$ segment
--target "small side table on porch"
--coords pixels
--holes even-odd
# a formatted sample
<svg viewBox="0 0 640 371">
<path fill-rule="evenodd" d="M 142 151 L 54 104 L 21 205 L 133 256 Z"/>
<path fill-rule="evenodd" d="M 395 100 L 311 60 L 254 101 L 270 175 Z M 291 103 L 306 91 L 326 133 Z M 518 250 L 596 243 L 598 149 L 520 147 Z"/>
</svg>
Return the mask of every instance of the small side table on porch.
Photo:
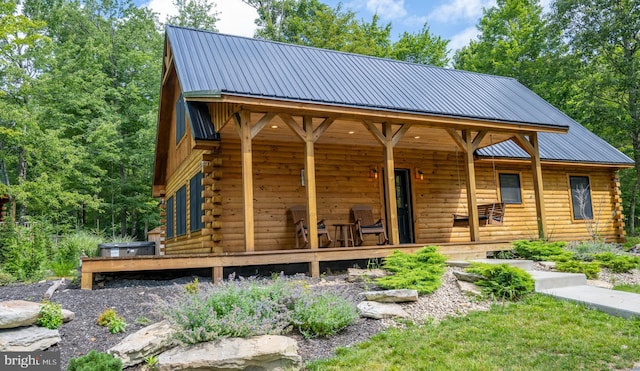
<svg viewBox="0 0 640 371">
<path fill-rule="evenodd" d="M 353 227 L 355 226 L 355 223 L 336 223 L 331 225 L 335 226 L 334 235 L 335 235 L 334 242 L 334 246 L 335 248 L 338 241 L 339 241 L 343 247 L 355 246 L 354 237 Z"/>
</svg>

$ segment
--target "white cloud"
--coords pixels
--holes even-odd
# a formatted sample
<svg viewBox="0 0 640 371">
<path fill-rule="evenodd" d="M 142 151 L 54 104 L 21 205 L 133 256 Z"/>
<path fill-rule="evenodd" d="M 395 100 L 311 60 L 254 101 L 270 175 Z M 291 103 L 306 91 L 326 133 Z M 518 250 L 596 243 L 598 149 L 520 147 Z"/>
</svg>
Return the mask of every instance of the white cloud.
<svg viewBox="0 0 640 371">
<path fill-rule="evenodd" d="M 252 37 L 257 27 L 254 22 L 258 15 L 255 9 L 246 4 L 240 0 L 219 0 L 214 2 L 216 5 L 215 10 L 219 12 L 219 19 L 216 24 L 219 31 L 223 33 L 231 34 L 235 35 Z M 178 13 L 172 1 L 168 0 L 149 0 L 151 1 L 144 5 L 159 14 L 159 20 L 164 23 L 168 16 L 173 16 Z"/>
<path fill-rule="evenodd" d="M 478 29 L 474 25 L 473 27 L 469 27 L 463 30 L 452 37 L 448 45 L 448 46 L 452 52 L 455 52 L 456 50 L 468 45 L 471 40 L 476 39 L 479 33 Z"/>
<path fill-rule="evenodd" d="M 240 0 L 219 0 L 217 3 L 217 10 L 220 12 L 217 26 L 221 33 L 225 33 L 242 36 L 252 37 L 257 27 L 254 22 L 258 15 L 256 10 Z"/>
<path fill-rule="evenodd" d="M 404 5 L 404 0 L 367 0 L 366 4 L 366 8 L 369 12 L 377 14 L 384 19 L 396 19 L 401 18 L 407 15 L 407 12 Z"/>
<path fill-rule="evenodd" d="M 432 10 L 428 17 L 432 20 L 437 22 L 446 23 L 460 21 L 466 21 L 470 20 L 475 21 L 481 17 L 483 8 L 487 8 L 495 5 L 496 4 L 495 0 L 454 0 L 439 6 Z"/>
</svg>

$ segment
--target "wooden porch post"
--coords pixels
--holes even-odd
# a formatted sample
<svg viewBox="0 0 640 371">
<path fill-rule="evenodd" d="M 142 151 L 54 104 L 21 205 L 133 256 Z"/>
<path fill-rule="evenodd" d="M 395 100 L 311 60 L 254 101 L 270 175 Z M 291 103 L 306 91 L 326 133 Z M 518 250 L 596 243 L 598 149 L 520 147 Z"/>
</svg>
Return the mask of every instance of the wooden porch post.
<svg viewBox="0 0 640 371">
<path fill-rule="evenodd" d="M 529 134 L 529 140 L 524 135 L 519 134 L 514 137 L 514 141 L 531 156 L 531 162 L 535 196 L 536 210 L 539 238 L 544 240 L 546 237 L 546 216 L 544 200 L 543 180 L 542 176 L 541 163 L 539 151 L 539 145 L 537 133 L 535 132 Z"/>
<path fill-rule="evenodd" d="M 307 219 L 309 243 L 311 249 L 318 249 L 317 214 L 316 180 L 315 175 L 314 135 L 312 117 L 308 116 L 303 116 L 303 129 L 305 133 L 305 172 L 304 176 L 307 200 Z M 312 277 L 316 278 L 320 276 L 319 261 L 314 261 L 309 263 L 310 273 Z"/>
<path fill-rule="evenodd" d="M 241 141 L 242 174 L 243 194 L 243 200 L 245 244 L 245 251 L 255 251 L 255 235 L 254 208 L 253 199 L 254 201 L 253 182 L 252 157 L 252 138 L 250 118 L 250 113 L 246 111 L 242 111 L 236 118 Z"/>
<path fill-rule="evenodd" d="M 477 208 L 475 167 L 474 160 L 474 155 L 473 140 L 470 130 L 463 130 L 462 133 L 463 139 L 465 143 L 465 175 L 467 180 L 466 185 L 468 209 L 469 218 L 470 236 L 471 241 L 480 241 L 479 222 Z"/>
<path fill-rule="evenodd" d="M 384 139 L 385 175 L 383 180 L 385 184 L 385 193 L 387 216 L 388 216 L 387 227 L 389 231 L 390 244 L 395 245 L 400 243 L 399 238 L 396 191 L 395 182 L 395 166 L 393 149 L 394 147 L 392 126 L 391 123 L 385 122 L 382 125 Z"/>
</svg>

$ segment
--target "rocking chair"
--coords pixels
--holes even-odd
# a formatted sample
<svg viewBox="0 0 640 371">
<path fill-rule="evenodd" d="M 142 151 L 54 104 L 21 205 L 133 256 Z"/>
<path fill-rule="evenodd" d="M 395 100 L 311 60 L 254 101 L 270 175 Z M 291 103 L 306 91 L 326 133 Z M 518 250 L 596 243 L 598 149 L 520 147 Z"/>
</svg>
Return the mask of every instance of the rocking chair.
<svg viewBox="0 0 640 371">
<path fill-rule="evenodd" d="M 304 241 L 303 248 L 309 243 L 308 236 L 308 228 L 305 221 L 307 214 L 306 206 L 300 205 L 295 205 L 290 208 L 295 226 L 295 234 L 296 248 L 300 248 L 300 244 L 299 240 L 301 239 Z M 332 240 L 327 227 L 324 223 L 324 219 L 318 221 L 317 226 L 318 237 L 321 241 L 321 236 L 325 236 L 326 240 L 326 244 L 322 246 L 328 246 L 331 244 Z"/>
<path fill-rule="evenodd" d="M 384 219 L 380 219 L 374 222 L 372 207 L 367 205 L 356 205 L 351 208 L 353 214 L 356 226 L 356 233 L 359 239 L 358 245 L 361 245 L 364 241 L 363 236 L 367 234 L 375 234 L 378 238 L 378 245 L 384 245 L 389 243 L 384 224 Z"/>
</svg>

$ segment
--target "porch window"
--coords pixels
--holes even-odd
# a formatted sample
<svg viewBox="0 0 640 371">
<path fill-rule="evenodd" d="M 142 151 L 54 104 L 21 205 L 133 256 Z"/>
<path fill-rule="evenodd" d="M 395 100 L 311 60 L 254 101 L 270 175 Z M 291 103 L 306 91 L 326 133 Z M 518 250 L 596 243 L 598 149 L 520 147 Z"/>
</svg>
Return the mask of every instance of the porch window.
<svg viewBox="0 0 640 371">
<path fill-rule="evenodd" d="M 181 236 L 186 234 L 186 186 L 182 186 L 176 193 L 176 236 Z"/>
<path fill-rule="evenodd" d="M 499 182 L 501 201 L 506 204 L 522 204 L 522 197 L 521 188 L 520 175 L 516 173 L 499 173 Z"/>
<path fill-rule="evenodd" d="M 189 198 L 190 206 L 190 229 L 193 233 L 193 231 L 201 230 L 203 226 L 202 221 L 202 180 L 203 176 L 202 173 L 197 173 L 190 181 L 190 200 Z"/>
<path fill-rule="evenodd" d="M 175 237 L 174 236 L 174 197 L 172 196 L 167 200 L 166 207 L 166 235 L 167 239 Z"/>
<path fill-rule="evenodd" d="M 176 102 L 176 107 L 175 111 L 176 113 L 176 144 L 178 144 L 184 135 L 186 130 L 186 117 L 185 119 L 186 114 L 185 105 L 182 94 L 181 94 Z"/>
<path fill-rule="evenodd" d="M 569 176 L 570 189 L 572 205 L 573 219 L 578 220 L 584 220 L 593 219 L 593 212 L 591 198 L 590 181 L 588 176 Z"/>
</svg>

